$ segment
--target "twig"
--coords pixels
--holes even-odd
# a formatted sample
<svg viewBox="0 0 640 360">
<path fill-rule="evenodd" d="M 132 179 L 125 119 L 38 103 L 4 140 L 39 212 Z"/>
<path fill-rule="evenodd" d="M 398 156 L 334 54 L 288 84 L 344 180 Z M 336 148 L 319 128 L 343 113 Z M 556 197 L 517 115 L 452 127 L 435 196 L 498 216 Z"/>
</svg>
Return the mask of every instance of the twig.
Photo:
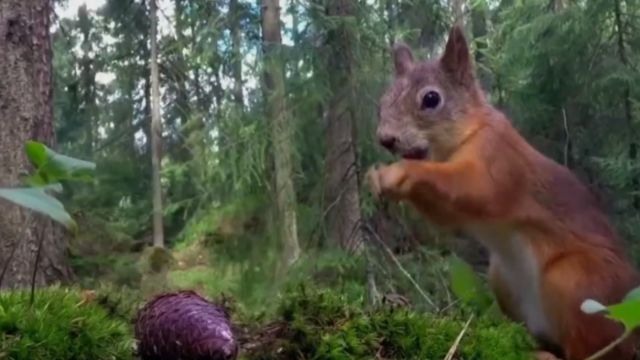
<svg viewBox="0 0 640 360">
<path fill-rule="evenodd" d="M 449 350 L 449 351 L 444 359 L 445 360 L 452 360 L 455 354 L 460 343 L 462 338 L 467 330 L 473 318 L 473 315 L 471 315 L 465 324 L 463 328 L 457 337 Z"/>
<path fill-rule="evenodd" d="M 618 338 L 609 344 L 586 359 L 584 360 L 595 360 L 601 357 L 610 351 L 625 340 L 632 332 L 633 331 L 626 330 L 623 335 Z"/>
<path fill-rule="evenodd" d="M 369 252 L 365 246 L 365 253 L 367 264 L 367 270 L 366 268 L 367 276 L 367 287 L 369 298 L 369 306 L 376 306 L 379 302 L 381 296 L 377 288 L 373 266 Z"/>
<path fill-rule="evenodd" d="M 567 166 L 569 165 L 569 153 L 571 141 L 571 139 L 569 131 L 567 118 L 565 109 L 564 106 L 562 110 L 563 118 L 563 122 L 565 135 L 564 154 L 564 165 Z"/>
<path fill-rule="evenodd" d="M 50 221 L 43 219 L 45 223 L 41 226 L 41 230 L 39 234 L 38 241 L 38 245 L 35 262 L 33 271 L 32 276 L 31 284 L 30 301 L 30 306 L 34 304 L 35 290 L 36 279 L 37 271 L 39 266 L 41 254 L 45 236 L 45 230 Z"/>
<path fill-rule="evenodd" d="M 454 306 L 461 302 L 459 299 L 457 299 L 453 301 L 450 301 L 448 305 L 447 305 L 439 311 L 439 313 L 443 313 Z"/>
<path fill-rule="evenodd" d="M 370 226 L 365 224 L 365 228 L 371 233 L 373 238 L 380 244 L 388 255 L 403 274 L 411 283 L 425 300 L 438 312 L 439 310 L 437 306 L 434 301 L 430 299 L 430 298 L 426 293 L 403 266 L 386 244 L 382 241 L 378 235 Z"/>
</svg>

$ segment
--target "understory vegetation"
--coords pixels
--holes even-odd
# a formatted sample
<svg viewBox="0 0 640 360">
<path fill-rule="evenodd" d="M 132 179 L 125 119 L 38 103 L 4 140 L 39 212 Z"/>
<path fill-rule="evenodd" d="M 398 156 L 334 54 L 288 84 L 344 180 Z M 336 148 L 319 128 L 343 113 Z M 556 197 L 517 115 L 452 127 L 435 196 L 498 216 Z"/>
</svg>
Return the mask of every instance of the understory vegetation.
<svg viewBox="0 0 640 360">
<path fill-rule="evenodd" d="M 640 125 L 640 0 L 376 0 L 251 1 L 237 0 L 104 0 L 74 8 L 77 2 L 56 0 L 52 31 L 53 106 L 57 153 L 92 163 L 90 179 L 40 177 L 28 178 L 53 186 L 74 230 L 64 251 L 74 278 L 59 286 L 0 292 L 0 359 L 134 359 L 135 347 L 131 323 L 139 307 L 158 293 L 188 288 L 229 307 L 244 359 L 410 359 L 505 360 L 528 359 L 535 344 L 522 326 L 502 318 L 486 285 L 487 252 L 473 240 L 432 226 L 407 206 L 373 199 L 362 179 L 369 166 L 394 160 L 376 141 L 379 98 L 392 76 L 391 46 L 398 41 L 408 42 L 422 59 L 439 55 L 451 23 L 461 24 L 472 48 L 478 77 L 491 103 L 505 112 L 531 144 L 578 175 L 599 196 L 625 242 L 634 264 L 640 264 L 640 171 L 638 161 Z M 0 237 L 0 271 L 9 260 L 8 241 Z M 160 129 L 152 127 L 154 99 L 161 107 Z M 152 58 L 157 61 L 158 75 L 152 80 Z M 162 237 L 153 227 L 154 220 L 161 221 Z M 628 330 L 640 324 L 624 322 Z M 160 145 L 151 146 L 154 133 Z M 629 298 L 640 302 L 640 293 Z"/>
</svg>

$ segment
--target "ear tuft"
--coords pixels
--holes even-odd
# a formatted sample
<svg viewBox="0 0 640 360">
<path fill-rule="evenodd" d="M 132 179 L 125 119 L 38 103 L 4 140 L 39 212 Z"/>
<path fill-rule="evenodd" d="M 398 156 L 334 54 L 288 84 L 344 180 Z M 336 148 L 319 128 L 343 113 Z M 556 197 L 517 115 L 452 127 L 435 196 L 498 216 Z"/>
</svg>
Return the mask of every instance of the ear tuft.
<svg viewBox="0 0 640 360">
<path fill-rule="evenodd" d="M 412 52 L 409 46 L 404 43 L 400 42 L 393 45 L 393 54 L 395 69 L 396 76 L 402 76 L 406 74 L 410 71 L 413 66 L 414 61 Z"/>
<path fill-rule="evenodd" d="M 441 65 L 447 73 L 453 77 L 455 81 L 462 83 L 468 83 L 473 81 L 474 79 L 473 65 L 471 61 L 471 56 L 462 28 L 456 24 L 451 29 L 444 53 L 440 60 Z"/>
</svg>

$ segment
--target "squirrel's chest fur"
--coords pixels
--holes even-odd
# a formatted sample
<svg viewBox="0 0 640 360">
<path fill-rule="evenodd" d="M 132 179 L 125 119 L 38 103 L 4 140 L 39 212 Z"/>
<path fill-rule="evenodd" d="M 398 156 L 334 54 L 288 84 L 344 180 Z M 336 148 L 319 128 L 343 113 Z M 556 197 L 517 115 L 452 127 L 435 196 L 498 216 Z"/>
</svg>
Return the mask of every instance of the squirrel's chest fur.
<svg viewBox="0 0 640 360">
<path fill-rule="evenodd" d="M 502 229 L 498 231 L 481 226 L 470 226 L 467 230 L 489 249 L 491 266 L 497 272 L 501 282 L 500 286 L 507 291 L 510 298 L 509 304 L 515 308 L 511 309 L 534 335 L 552 338 L 553 336 L 547 315 L 545 314 L 541 291 L 541 267 L 534 252 L 525 236 L 517 231 Z"/>
</svg>

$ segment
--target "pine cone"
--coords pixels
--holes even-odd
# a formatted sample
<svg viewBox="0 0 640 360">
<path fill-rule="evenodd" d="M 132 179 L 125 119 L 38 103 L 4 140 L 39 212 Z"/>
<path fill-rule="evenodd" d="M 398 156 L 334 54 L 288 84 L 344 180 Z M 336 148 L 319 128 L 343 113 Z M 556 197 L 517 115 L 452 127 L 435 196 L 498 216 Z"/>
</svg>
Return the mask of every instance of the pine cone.
<svg viewBox="0 0 640 360">
<path fill-rule="evenodd" d="M 192 291 L 180 291 L 178 292 L 161 294 L 150 301 L 139 311 L 135 324 L 135 336 L 138 341 L 138 355 L 144 360 L 228 360 L 237 358 L 238 345 L 231 329 L 229 317 L 224 309 L 208 301 Z"/>
</svg>

